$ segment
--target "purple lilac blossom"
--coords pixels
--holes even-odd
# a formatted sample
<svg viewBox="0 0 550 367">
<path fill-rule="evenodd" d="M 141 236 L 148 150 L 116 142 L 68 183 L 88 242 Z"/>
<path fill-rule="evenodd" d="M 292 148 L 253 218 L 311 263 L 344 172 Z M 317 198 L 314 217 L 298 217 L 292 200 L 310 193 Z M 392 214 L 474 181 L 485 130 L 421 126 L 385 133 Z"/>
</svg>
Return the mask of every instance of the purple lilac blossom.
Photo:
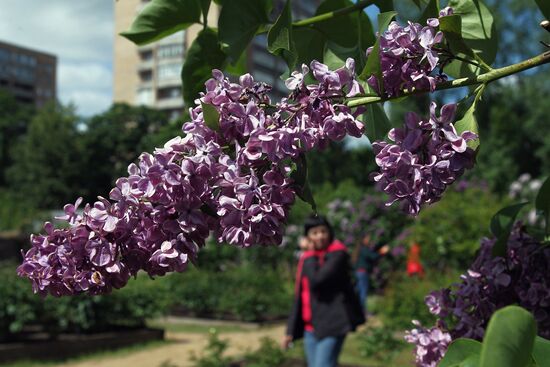
<svg viewBox="0 0 550 367">
<path fill-rule="evenodd" d="M 429 328 L 423 327 L 417 320 L 413 320 L 413 323 L 416 327 L 410 331 L 406 331 L 405 340 L 410 343 L 415 344 L 415 361 L 417 366 L 428 367 L 436 367 L 439 361 L 444 355 L 448 346 L 452 340 L 450 334 L 441 330 L 441 329 L 436 326 Z"/>
<path fill-rule="evenodd" d="M 538 335 L 546 339 L 550 338 L 550 272 L 550 249 L 531 237 L 518 224 L 507 242 L 507 252 L 505 257 L 492 257 L 492 248 L 495 243 L 495 239 L 483 239 L 479 254 L 468 271 L 461 276 L 461 282 L 451 287 L 432 292 L 425 299 L 430 312 L 438 318 L 435 327 L 442 333 L 449 334 L 452 340 L 464 337 L 482 341 L 489 319 L 495 311 L 506 306 L 515 304 L 526 309 L 532 313 L 537 321 Z M 449 343 L 429 336 L 425 329 L 415 329 L 408 333 L 406 340 L 416 345 L 415 351 L 418 367 L 434 366 L 442 358 Z M 436 344 L 442 353 L 425 355 L 425 346 L 430 345 L 434 349 Z M 426 339 L 422 340 L 417 337 L 408 336 L 424 334 Z"/>
<path fill-rule="evenodd" d="M 405 118 L 405 126 L 389 130 L 388 137 L 394 144 L 383 141 L 377 141 L 372 144 L 376 156 L 375 160 L 381 171 L 371 176 L 380 188 L 389 195 L 388 206 L 397 201 L 401 202 L 404 210 L 412 215 L 417 215 L 423 204 L 431 204 L 439 200 L 446 188 L 461 176 L 465 170 L 474 167 L 475 151 L 467 146 L 467 142 L 476 139 L 477 135 L 469 131 L 465 131 L 458 135 L 453 124 L 457 104 L 447 104 L 442 107 L 438 117 L 436 113 L 436 104 L 432 101 L 429 119 L 423 120 L 414 112 L 409 112 Z"/>
<path fill-rule="evenodd" d="M 437 46 L 443 43 L 443 33 L 438 30 L 439 22 L 438 18 L 429 18 L 426 26 L 416 23 L 408 22 L 407 26 L 403 27 L 394 21 L 390 23 L 388 29 L 379 36 L 379 54 L 382 73 L 382 81 L 383 91 L 381 90 L 376 75 L 368 77 L 368 84 L 380 95 L 390 97 L 399 95 L 405 90 L 412 90 L 417 89 L 434 91 L 437 84 L 448 79 L 445 75 L 440 73 L 433 75 L 440 61 L 440 55 Z M 454 12 L 448 7 L 439 12 L 440 17 L 450 15 Z M 367 50 L 367 57 L 372 51 L 372 47 Z"/>
<path fill-rule="evenodd" d="M 31 279 L 35 293 L 61 296 L 81 293 L 102 294 L 124 286 L 131 276 L 142 270 L 154 277 L 186 269 L 211 234 L 221 242 L 244 247 L 259 244 L 280 245 L 290 208 L 295 199 L 297 188 L 290 177 L 292 161 L 311 149 L 324 147 L 331 140 L 341 140 L 346 135 L 361 137 L 364 126 L 356 117 L 363 111 L 347 108 L 342 98 L 364 92 L 355 79 L 354 61 L 349 58 L 342 68 L 332 71 L 327 66 L 315 61 L 310 64 L 317 83 L 306 85 L 303 78 L 310 70 L 305 65 L 286 82 L 292 94 L 273 107 L 267 94 L 270 88 L 267 84 L 255 82 L 249 74 L 241 76 L 238 83 L 232 83 L 218 70 L 212 71 L 213 78 L 205 82 L 206 90 L 190 110 L 191 121 L 183 125 L 184 137 L 175 137 L 152 154 L 142 153 L 137 164 L 130 164 L 127 177 L 119 178 L 109 195 L 110 200 L 101 197 L 95 203 L 86 205 L 81 215 L 76 212 L 83 199 L 65 206 L 65 215 L 57 218 L 67 222 L 69 228 L 57 229 L 50 223 L 44 224 L 45 234 L 31 235 L 32 248 L 23 255 L 24 261 L 18 268 L 18 274 Z M 219 132 L 209 128 L 204 121 L 202 103 L 214 106 L 219 114 Z"/>
</svg>

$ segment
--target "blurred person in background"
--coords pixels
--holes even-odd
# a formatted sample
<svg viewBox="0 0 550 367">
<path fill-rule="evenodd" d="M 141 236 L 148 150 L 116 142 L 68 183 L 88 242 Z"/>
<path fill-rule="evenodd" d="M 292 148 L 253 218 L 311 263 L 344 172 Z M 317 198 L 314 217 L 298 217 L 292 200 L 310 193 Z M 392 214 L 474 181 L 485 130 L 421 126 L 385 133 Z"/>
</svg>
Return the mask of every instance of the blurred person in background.
<svg viewBox="0 0 550 367">
<path fill-rule="evenodd" d="M 376 264 L 382 256 L 386 255 L 389 251 L 389 245 L 382 245 L 377 251 L 372 243 L 370 235 L 365 235 L 362 240 L 355 247 L 352 256 L 352 263 L 354 268 L 356 280 L 356 290 L 359 296 L 361 307 L 366 316 L 367 314 L 367 297 L 370 284 L 370 276 Z"/>
<path fill-rule="evenodd" d="M 303 251 L 299 261 L 296 277 L 294 304 L 288 320 L 287 331 L 282 343 L 285 350 L 294 341 L 304 337 L 304 346 L 308 367 L 336 367 L 339 355 L 347 333 L 355 330 L 357 326 L 365 322 L 359 300 L 352 284 L 350 260 L 346 246 L 339 241 L 334 239 L 333 229 L 327 220 L 320 216 L 311 216 L 304 224 L 304 237 L 300 242 Z"/>
</svg>

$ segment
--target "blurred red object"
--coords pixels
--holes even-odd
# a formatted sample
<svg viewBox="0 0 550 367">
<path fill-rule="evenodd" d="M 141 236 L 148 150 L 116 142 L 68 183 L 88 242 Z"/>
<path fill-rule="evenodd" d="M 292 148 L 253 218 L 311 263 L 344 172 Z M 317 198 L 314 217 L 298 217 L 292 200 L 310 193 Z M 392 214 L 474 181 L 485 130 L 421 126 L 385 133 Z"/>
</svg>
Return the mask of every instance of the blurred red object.
<svg viewBox="0 0 550 367">
<path fill-rule="evenodd" d="M 407 259 L 407 273 L 409 277 L 415 276 L 424 277 L 424 269 L 420 261 L 420 245 L 416 242 L 410 247 Z"/>
</svg>

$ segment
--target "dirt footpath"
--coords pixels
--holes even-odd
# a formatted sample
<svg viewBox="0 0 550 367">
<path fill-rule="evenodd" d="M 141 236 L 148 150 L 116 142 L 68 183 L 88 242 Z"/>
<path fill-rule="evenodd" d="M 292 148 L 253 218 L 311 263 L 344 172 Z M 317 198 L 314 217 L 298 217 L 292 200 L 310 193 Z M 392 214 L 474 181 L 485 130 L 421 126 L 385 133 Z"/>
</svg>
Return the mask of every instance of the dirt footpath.
<svg viewBox="0 0 550 367">
<path fill-rule="evenodd" d="M 208 334 L 190 333 L 176 333 L 166 332 L 166 339 L 173 342 L 168 345 L 155 348 L 149 348 L 141 352 L 135 352 L 131 354 L 118 357 L 92 359 L 81 362 L 61 365 L 64 367 L 160 367 L 164 363 L 170 366 L 187 367 L 192 367 L 193 365 L 190 358 L 193 352 L 197 357 L 201 355 L 208 342 Z M 260 345 L 260 339 L 263 337 L 270 337 L 279 343 L 284 333 L 284 328 L 282 324 L 278 326 L 263 327 L 253 331 L 235 332 L 220 332 L 219 335 L 222 340 L 229 340 L 229 345 L 225 355 L 229 356 L 242 355 L 248 350 L 256 350 Z"/>
</svg>

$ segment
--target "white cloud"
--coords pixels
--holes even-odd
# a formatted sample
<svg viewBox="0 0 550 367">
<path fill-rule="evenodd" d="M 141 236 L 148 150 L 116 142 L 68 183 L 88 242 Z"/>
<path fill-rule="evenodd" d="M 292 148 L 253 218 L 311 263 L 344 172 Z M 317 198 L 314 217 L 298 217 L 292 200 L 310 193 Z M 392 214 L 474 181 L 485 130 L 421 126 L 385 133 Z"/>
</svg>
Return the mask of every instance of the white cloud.
<svg viewBox="0 0 550 367">
<path fill-rule="evenodd" d="M 113 2 L 109 0 L 2 0 L 0 16 L 0 40 L 54 54 L 58 57 L 58 97 L 64 103 L 74 102 L 80 114 L 88 115 L 100 112 L 108 107 L 112 98 L 112 53 L 114 32 L 113 15 Z"/>
</svg>

